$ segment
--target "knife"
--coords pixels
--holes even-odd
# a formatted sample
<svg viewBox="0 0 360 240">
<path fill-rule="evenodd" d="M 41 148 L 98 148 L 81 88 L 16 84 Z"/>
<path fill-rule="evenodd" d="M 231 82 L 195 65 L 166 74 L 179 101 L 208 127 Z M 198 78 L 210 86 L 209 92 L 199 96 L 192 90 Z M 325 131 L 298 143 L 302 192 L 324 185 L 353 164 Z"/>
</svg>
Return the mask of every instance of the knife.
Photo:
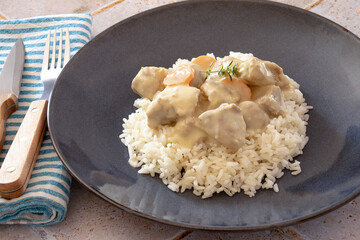
<svg viewBox="0 0 360 240">
<path fill-rule="evenodd" d="M 0 139 L 0 151 L 4 144 L 6 132 L 6 120 L 13 112 L 17 110 L 18 102 L 18 98 L 20 90 L 20 81 L 22 77 L 22 73 L 23 69 L 25 53 L 24 45 L 22 39 L 18 39 L 14 46 L 12 48 L 8 56 L 1 72 L 0 79 Z"/>
</svg>

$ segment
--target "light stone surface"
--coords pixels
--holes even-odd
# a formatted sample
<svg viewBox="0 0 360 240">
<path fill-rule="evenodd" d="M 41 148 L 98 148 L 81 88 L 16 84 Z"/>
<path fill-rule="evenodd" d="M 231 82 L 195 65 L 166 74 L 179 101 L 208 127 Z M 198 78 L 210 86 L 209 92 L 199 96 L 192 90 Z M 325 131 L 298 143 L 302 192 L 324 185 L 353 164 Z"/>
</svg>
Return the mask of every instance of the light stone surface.
<svg viewBox="0 0 360 240">
<path fill-rule="evenodd" d="M 253 239 L 278 240 L 283 239 L 287 240 L 294 239 L 298 240 L 323 239 L 352 239 L 356 240 L 360 239 L 360 231 L 359 227 L 360 217 L 359 197 L 335 211 L 306 222 L 287 227 L 267 231 L 249 232 L 231 232 L 188 230 L 155 222 L 135 216 L 115 207 L 101 199 L 82 187 L 74 180 L 71 189 L 71 196 L 67 215 L 64 221 L 59 224 L 45 227 L 39 226 L 7 225 L 0 225 L 0 239 L 42 239 L 46 240 L 59 239 L 140 239 L 184 239 L 188 240 L 207 239 L 211 240 L 234 239 Z M 78 1 L 66 0 L 61 1 L 51 0 L 0 0 L 0 19 L 15 19 L 52 14 L 88 12 L 94 15 L 93 32 L 93 37 L 108 27 L 128 17 L 140 12 L 169 3 L 178 2 L 174 0 L 82 0 Z M 276 1 L 307 9 L 328 18 L 360 36 L 360 0 L 276 0 Z"/>
</svg>

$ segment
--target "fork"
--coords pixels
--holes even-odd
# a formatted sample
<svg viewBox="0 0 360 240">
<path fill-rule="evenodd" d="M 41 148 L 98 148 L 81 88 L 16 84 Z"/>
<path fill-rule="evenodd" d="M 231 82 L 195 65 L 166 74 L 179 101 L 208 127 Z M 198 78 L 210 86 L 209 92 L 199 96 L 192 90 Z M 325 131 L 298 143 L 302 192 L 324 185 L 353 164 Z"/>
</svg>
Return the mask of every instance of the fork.
<svg viewBox="0 0 360 240">
<path fill-rule="evenodd" d="M 66 29 L 65 46 L 63 50 L 63 32 L 61 28 L 59 42 L 57 62 L 56 61 L 56 48 L 57 44 L 56 37 L 56 29 L 53 35 L 52 56 L 49 68 L 51 36 L 51 30 L 48 34 L 45 46 L 42 68 L 40 78 L 44 85 L 44 90 L 40 99 L 32 102 L 11 145 L 0 170 L 0 183 L 1 189 L 7 189 L 0 191 L 0 195 L 5 198 L 14 198 L 20 196 L 25 191 L 40 148 L 45 131 L 46 125 L 47 105 L 49 97 L 55 82 L 64 67 L 70 59 L 70 41 L 68 28 Z M 64 60 L 62 60 L 63 51 L 64 49 Z"/>
</svg>

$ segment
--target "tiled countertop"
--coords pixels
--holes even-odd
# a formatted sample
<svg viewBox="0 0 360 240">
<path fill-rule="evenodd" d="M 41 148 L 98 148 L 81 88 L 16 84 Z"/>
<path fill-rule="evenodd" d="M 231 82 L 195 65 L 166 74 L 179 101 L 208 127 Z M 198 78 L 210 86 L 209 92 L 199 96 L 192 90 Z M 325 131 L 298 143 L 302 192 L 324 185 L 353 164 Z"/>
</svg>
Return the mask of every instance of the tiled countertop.
<svg viewBox="0 0 360 240">
<path fill-rule="evenodd" d="M 60 224 L 44 227 L 39 226 L 5 225 L 0 225 L 0 239 L 104 239 L 217 239 L 306 239 L 360 239 L 360 216 L 359 197 L 342 207 L 328 214 L 306 222 L 288 227 L 268 231 L 250 232 L 228 232 L 188 230 L 150 221 L 130 214 L 109 204 L 82 187 L 74 180 L 72 184 L 70 201 L 66 219 Z M 14 19 L 53 14 L 89 12 L 93 14 L 93 37 L 108 27 L 130 16 L 148 9 L 174 2 L 174 0 L 83 0 L 79 1 L 67 0 L 58 1 L 54 0 L 0 0 L 0 19 Z M 360 36 L 360 0 L 276 0 L 276 1 L 296 6 L 317 13 L 334 21 Z"/>
</svg>

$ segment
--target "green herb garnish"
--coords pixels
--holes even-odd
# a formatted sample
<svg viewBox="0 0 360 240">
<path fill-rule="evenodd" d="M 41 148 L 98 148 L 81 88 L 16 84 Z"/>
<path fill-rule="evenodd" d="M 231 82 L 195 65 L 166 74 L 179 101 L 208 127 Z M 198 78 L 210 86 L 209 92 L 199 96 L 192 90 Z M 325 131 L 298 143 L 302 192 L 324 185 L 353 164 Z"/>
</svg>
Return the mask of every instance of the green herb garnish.
<svg viewBox="0 0 360 240">
<path fill-rule="evenodd" d="M 213 62 L 211 64 L 208 70 L 204 70 L 200 72 L 204 72 L 207 76 L 206 78 L 212 73 L 218 73 L 218 74 L 220 77 L 225 75 L 227 74 L 230 79 L 231 82 L 234 75 L 237 77 L 239 76 L 237 64 L 235 64 L 232 66 L 231 66 L 233 63 L 233 59 L 228 65 L 225 69 L 222 65 L 220 69 L 221 70 L 213 71 L 211 69 Z"/>
</svg>

